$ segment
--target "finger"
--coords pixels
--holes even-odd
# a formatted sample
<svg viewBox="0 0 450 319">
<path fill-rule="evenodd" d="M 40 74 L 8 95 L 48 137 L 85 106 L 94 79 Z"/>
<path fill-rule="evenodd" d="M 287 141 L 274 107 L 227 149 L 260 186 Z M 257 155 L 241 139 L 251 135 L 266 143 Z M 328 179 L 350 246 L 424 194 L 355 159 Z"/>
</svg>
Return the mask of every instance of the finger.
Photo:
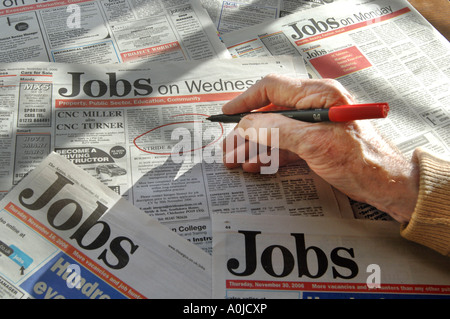
<svg viewBox="0 0 450 319">
<path fill-rule="evenodd" d="M 247 90 L 232 100 L 222 106 L 222 111 L 226 114 L 230 114 L 247 112 L 272 104 L 282 107 L 287 107 L 300 109 L 317 108 L 325 108 L 340 105 L 353 103 L 353 99 L 351 95 L 338 81 L 331 79 L 313 80 L 315 79 L 301 79 L 288 77 L 280 75 L 268 75 Z"/>
<path fill-rule="evenodd" d="M 222 142 L 223 158 L 223 162 L 227 168 L 235 168 L 240 166 L 244 160 L 238 161 L 238 157 L 240 158 L 247 152 L 246 150 L 248 147 L 248 141 L 243 138 L 238 132 L 238 126 L 236 125 L 234 129 L 226 136 Z"/>
<path fill-rule="evenodd" d="M 225 138 L 222 144 L 223 154 L 223 161 L 226 167 L 231 168 L 235 168 L 240 166 L 251 158 L 257 155 L 258 149 L 258 144 L 254 142 L 249 139 L 245 139 L 243 135 L 238 132 L 243 129 L 236 126 L 234 130 Z"/>
<path fill-rule="evenodd" d="M 260 152 L 256 158 L 250 158 L 245 162 L 242 165 L 243 170 L 247 172 L 254 173 L 261 173 L 261 168 L 273 165 L 275 161 L 279 167 L 282 167 L 295 162 L 299 161 L 301 159 L 297 155 L 289 151 L 281 149 L 277 149 L 277 152 L 269 151 L 265 156 L 271 159 L 268 163 L 265 159 L 263 163 L 261 160 L 261 154 Z M 276 156 L 279 158 L 274 158 Z"/>
<path fill-rule="evenodd" d="M 237 145 L 233 148 L 229 146 L 227 148 L 228 152 L 224 153 L 223 161 L 226 167 L 229 168 L 235 168 L 240 167 L 247 159 L 248 161 L 248 156 L 250 147 L 249 145 L 255 143 L 253 142 L 245 141 L 245 142 L 238 145 Z"/>
<path fill-rule="evenodd" d="M 329 123 L 308 123 L 294 120 L 279 114 L 252 114 L 245 117 L 239 122 L 237 131 L 246 138 L 254 142 L 289 151 L 297 155 L 305 160 L 313 156 L 317 156 L 317 151 L 320 150 L 322 145 L 328 145 L 322 141 L 331 140 L 334 133 L 335 125 L 329 125 Z M 244 134 L 255 130 L 259 134 Z"/>
<path fill-rule="evenodd" d="M 242 166 L 244 170 L 251 172 L 260 171 L 261 167 L 273 164 L 273 161 L 277 161 L 279 166 L 283 166 L 298 160 L 300 158 L 295 154 L 285 150 L 278 150 L 275 152 L 271 152 L 271 147 L 265 145 L 261 145 L 254 142 L 250 142 L 242 137 L 238 132 L 241 128 L 236 127 L 234 131 L 227 136 L 222 145 L 224 152 L 223 162 L 227 168 L 236 168 Z M 277 155 L 277 159 L 273 157 Z"/>
<path fill-rule="evenodd" d="M 222 144 L 222 149 L 224 154 L 233 149 L 239 145 L 244 143 L 245 141 L 238 132 L 238 125 L 236 125 L 232 131 L 223 139 Z"/>
</svg>

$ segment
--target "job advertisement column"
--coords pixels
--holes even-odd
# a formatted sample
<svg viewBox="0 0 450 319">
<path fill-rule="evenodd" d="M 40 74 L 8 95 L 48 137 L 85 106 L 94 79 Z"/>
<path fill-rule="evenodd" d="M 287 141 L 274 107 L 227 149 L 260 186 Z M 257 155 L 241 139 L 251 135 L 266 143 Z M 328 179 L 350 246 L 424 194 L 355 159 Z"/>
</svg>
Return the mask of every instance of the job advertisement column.
<svg viewBox="0 0 450 319">
<path fill-rule="evenodd" d="M 34 70 L 29 72 L 25 70 L 21 71 L 19 83 L 19 91 L 17 121 L 17 131 L 15 143 L 15 153 L 13 181 L 14 185 L 18 183 L 31 169 L 35 167 L 50 153 L 51 147 L 51 136 L 49 131 L 51 126 L 52 118 L 52 99 L 53 75 L 51 71 L 39 70 Z"/>
<path fill-rule="evenodd" d="M 1 3 L 5 4 L 7 1 L 2 1 L 0 4 L 0 24 L 2 27 L 0 38 L 0 61 L 3 62 L 8 63 L 16 61 L 48 61 L 48 57 L 43 38 L 39 25 L 37 14 L 34 12 L 11 14 L 12 15 L 4 15 L 4 10 L 1 9 Z"/>
<path fill-rule="evenodd" d="M 2 97 L 0 100 L 0 147 L 2 151 L 0 153 L 0 198 L 2 198 L 8 191 L 12 184 L 12 176 L 11 176 L 13 156 L 13 144 L 14 124 L 15 112 L 17 103 L 16 102 L 17 95 L 16 84 L 16 75 L 14 71 L 10 71 L 2 68 L 0 72 L 0 90 Z"/>
</svg>

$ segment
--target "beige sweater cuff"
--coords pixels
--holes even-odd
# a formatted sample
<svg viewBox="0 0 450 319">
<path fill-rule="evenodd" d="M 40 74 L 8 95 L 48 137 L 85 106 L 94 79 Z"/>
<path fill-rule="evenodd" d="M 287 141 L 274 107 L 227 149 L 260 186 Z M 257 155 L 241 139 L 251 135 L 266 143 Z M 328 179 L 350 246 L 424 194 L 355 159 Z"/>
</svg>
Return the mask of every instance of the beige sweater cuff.
<svg viewBox="0 0 450 319">
<path fill-rule="evenodd" d="M 421 149 L 417 149 L 413 155 L 413 159 L 419 164 L 420 170 L 420 183 L 418 200 L 413 214 L 409 223 L 401 226 L 401 235 L 405 238 L 431 248 L 446 256 L 450 256 L 450 162 L 429 153 Z"/>
</svg>

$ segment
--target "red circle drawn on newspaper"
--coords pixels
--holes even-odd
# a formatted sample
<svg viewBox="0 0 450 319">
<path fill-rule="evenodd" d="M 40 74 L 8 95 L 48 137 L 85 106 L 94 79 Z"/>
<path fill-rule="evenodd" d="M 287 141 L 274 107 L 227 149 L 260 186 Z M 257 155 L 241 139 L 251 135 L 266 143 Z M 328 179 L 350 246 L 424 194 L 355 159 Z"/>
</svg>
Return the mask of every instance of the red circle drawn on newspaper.
<svg viewBox="0 0 450 319">
<path fill-rule="evenodd" d="M 202 123 L 202 121 L 197 121 L 194 120 L 190 121 L 182 121 L 164 124 L 154 128 L 136 137 L 133 141 L 134 145 L 141 151 L 147 153 L 157 155 L 174 155 L 179 153 L 166 153 L 154 152 L 146 150 L 143 149 L 138 146 L 136 141 L 140 138 L 151 132 L 166 126 L 188 123 Z M 223 123 L 217 123 L 219 124 L 221 129 L 221 133 L 219 137 L 213 141 L 208 144 L 198 148 L 192 149 L 188 151 L 184 152 L 186 153 L 195 151 L 201 149 L 203 149 L 218 142 L 223 136 L 224 134 L 224 128 L 222 124 Z M 184 114 L 180 114 L 172 116 L 173 117 L 189 115 L 193 115 L 209 117 L 209 115 L 202 114 L 196 113 L 188 113 Z"/>
</svg>

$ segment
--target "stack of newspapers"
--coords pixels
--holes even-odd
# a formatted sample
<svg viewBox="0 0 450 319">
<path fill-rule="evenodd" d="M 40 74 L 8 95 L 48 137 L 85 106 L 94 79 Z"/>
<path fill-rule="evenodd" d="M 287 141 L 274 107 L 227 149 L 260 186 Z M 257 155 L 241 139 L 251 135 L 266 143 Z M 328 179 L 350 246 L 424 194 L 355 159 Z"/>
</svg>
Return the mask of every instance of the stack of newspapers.
<svg viewBox="0 0 450 319">
<path fill-rule="evenodd" d="M 182 0 L 3 1 L 0 6 L 0 147 L 0 298 L 76 299 L 243 298 L 301 299 L 332 298 L 450 298 L 450 260 L 429 249 L 403 239 L 399 234 L 399 224 L 373 207 L 349 199 L 310 170 L 303 161 L 279 168 L 275 158 L 268 158 L 274 169 L 268 174 L 252 174 L 224 167 L 222 144 L 235 125 L 205 121 L 208 116 L 221 113 L 222 105 L 272 73 L 301 78 L 334 78 L 343 84 L 360 103 L 389 102 L 390 116 L 372 122 L 378 130 L 408 157 L 419 146 L 445 156 L 450 156 L 450 44 L 405 0 L 258 1 Z"/>
</svg>

